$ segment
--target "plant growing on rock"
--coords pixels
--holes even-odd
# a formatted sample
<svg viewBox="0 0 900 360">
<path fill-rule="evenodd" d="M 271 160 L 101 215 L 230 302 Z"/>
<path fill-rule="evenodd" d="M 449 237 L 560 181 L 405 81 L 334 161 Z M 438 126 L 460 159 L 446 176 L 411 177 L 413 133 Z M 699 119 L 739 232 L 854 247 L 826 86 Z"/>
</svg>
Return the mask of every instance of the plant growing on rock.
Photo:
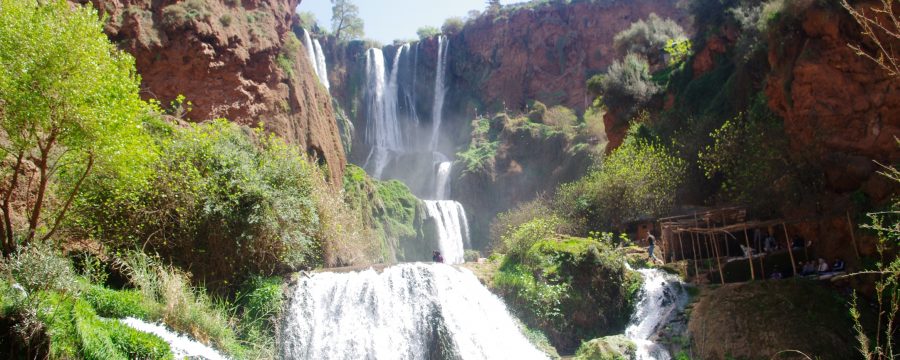
<svg viewBox="0 0 900 360">
<path fill-rule="evenodd" d="M 647 61 L 639 55 L 634 53 L 628 53 L 622 61 L 617 60 L 612 63 L 605 75 L 597 75 L 589 81 L 589 87 L 595 90 L 599 90 L 604 104 L 609 108 L 619 110 L 622 114 L 619 119 L 628 119 L 637 110 L 648 103 L 654 95 L 658 94 L 662 89 L 654 82 L 650 73 L 650 67 Z"/>
<path fill-rule="evenodd" d="M 871 60 L 893 77 L 900 77 L 900 50 L 890 44 L 896 44 L 900 37 L 900 17 L 894 9 L 900 5 L 900 0 L 881 0 L 880 7 L 872 7 L 867 10 L 854 7 L 846 0 L 841 0 L 841 5 L 852 15 L 854 19 L 862 28 L 862 35 L 874 44 L 874 49 L 870 50 L 859 44 L 848 44 L 857 54 Z"/>
<path fill-rule="evenodd" d="M 631 24 L 629 28 L 617 34 L 614 39 L 614 45 L 617 50 L 621 54 L 635 53 L 640 54 L 649 59 L 652 65 L 663 64 L 662 60 L 665 54 L 664 50 L 667 44 L 672 41 L 682 41 L 688 38 L 683 28 L 674 21 L 670 19 L 663 19 L 654 13 L 651 13 L 646 20 L 639 20 Z"/>
</svg>

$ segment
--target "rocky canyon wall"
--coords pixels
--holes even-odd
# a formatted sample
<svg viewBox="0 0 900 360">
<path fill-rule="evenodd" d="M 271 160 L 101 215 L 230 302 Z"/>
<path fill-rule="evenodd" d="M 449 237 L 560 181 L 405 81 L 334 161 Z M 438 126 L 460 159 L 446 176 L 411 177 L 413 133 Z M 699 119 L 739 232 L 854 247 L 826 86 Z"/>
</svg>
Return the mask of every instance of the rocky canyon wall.
<svg viewBox="0 0 900 360">
<path fill-rule="evenodd" d="M 301 45 L 289 38 L 297 0 L 89 0 L 107 19 L 106 31 L 111 40 L 135 57 L 137 70 L 141 77 L 142 97 L 149 99 L 157 99 L 165 105 L 181 94 L 194 105 L 186 116 L 195 122 L 222 117 L 243 125 L 254 126 L 264 124 L 265 128 L 302 148 L 321 163 L 327 163 L 331 180 L 340 182 L 346 162 L 329 94 L 319 83 Z"/>
</svg>

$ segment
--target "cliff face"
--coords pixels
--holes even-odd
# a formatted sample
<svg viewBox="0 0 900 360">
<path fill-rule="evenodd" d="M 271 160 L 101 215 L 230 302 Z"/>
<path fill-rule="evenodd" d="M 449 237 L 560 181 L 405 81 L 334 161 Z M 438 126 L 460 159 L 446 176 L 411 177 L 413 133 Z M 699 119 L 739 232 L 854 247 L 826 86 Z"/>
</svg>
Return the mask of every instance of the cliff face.
<svg viewBox="0 0 900 360">
<path fill-rule="evenodd" d="M 255 126 L 263 122 L 266 129 L 301 147 L 329 166 L 331 179 L 340 183 L 346 161 L 328 92 L 320 85 L 301 45 L 288 37 L 295 8 L 300 0 L 190 0 L 182 1 L 162 0 L 89 0 L 92 4 L 108 17 L 106 31 L 110 38 L 135 57 L 137 71 L 142 76 L 143 97 L 159 99 L 164 105 L 182 93 L 193 105 L 193 110 L 186 116 L 197 121 L 222 117 L 243 125 Z"/>
<path fill-rule="evenodd" d="M 482 105 L 493 111 L 503 110 L 504 104 L 507 109 L 520 110 L 532 99 L 551 105 L 561 104 L 577 110 L 583 110 L 591 103 L 592 97 L 587 90 L 586 81 L 590 76 L 604 71 L 617 56 L 613 46 L 614 36 L 637 20 L 645 18 L 651 13 L 674 20 L 687 28 L 688 20 L 687 14 L 676 6 L 677 1 L 634 0 L 630 1 L 603 1 L 581 2 L 564 6 L 546 5 L 504 13 L 496 17 L 483 16 L 470 23 L 457 35 L 451 38 L 451 68 L 458 81 L 458 86 L 476 93 Z"/>
</svg>

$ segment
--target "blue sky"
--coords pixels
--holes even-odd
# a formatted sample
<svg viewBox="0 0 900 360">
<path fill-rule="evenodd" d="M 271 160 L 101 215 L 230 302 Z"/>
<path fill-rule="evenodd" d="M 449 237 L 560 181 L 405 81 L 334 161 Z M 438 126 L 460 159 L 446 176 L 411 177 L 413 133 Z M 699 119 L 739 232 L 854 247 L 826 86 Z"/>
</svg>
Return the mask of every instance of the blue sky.
<svg viewBox="0 0 900 360">
<path fill-rule="evenodd" d="M 469 10 L 475 9 L 483 11 L 486 6 L 486 0 L 355 0 L 354 3 L 359 7 L 360 15 L 364 21 L 366 37 L 387 44 L 396 39 L 417 39 L 416 30 L 424 26 L 432 26 L 440 28 L 446 18 L 456 16 L 465 17 Z M 312 12 L 316 15 L 319 25 L 331 30 L 331 5 L 330 0 L 302 0 L 297 10 Z M 523 1 L 521 0 L 500 0 L 503 5 Z"/>
</svg>

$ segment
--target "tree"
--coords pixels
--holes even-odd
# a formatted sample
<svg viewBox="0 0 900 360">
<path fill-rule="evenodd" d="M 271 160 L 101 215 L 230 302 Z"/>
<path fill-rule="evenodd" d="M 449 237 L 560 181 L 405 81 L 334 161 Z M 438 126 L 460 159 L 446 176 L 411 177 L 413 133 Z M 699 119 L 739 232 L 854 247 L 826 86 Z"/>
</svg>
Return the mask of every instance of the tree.
<svg viewBox="0 0 900 360">
<path fill-rule="evenodd" d="M 488 0 L 486 4 L 487 5 L 486 12 L 490 14 L 495 14 L 499 12 L 502 8 L 502 3 L 501 5 L 500 0 Z"/>
<path fill-rule="evenodd" d="M 864 49 L 863 45 L 853 44 L 847 45 L 859 55 L 869 59 L 887 72 L 889 76 L 900 77 L 900 47 L 898 43 L 900 39 L 900 18 L 894 10 L 894 6 L 900 6 L 900 0 L 881 0 L 881 8 L 871 7 L 867 13 L 865 9 L 858 10 L 850 5 L 847 0 L 841 0 L 842 6 L 851 13 L 854 19 L 862 28 L 862 35 L 868 39 L 874 46 L 873 50 Z"/>
<path fill-rule="evenodd" d="M 146 135 L 141 128 L 141 116 L 149 109 L 138 95 L 139 81 L 134 71 L 134 60 L 127 54 L 116 49 L 107 38 L 97 12 L 88 6 L 71 6 L 65 0 L 0 0 L 0 78 L 0 155 L 6 160 L 0 167 L 7 180 L 0 194 L 0 208 L 2 212 L 3 254 L 10 254 L 20 245 L 27 245 L 39 236 L 42 241 L 51 237 L 58 228 L 87 176 L 99 166 L 134 165 L 122 158 L 131 151 L 130 146 L 143 143 Z M 27 224 L 21 225 L 13 222 L 13 212 L 24 211 Z M 58 179 L 63 184 L 59 194 L 51 194 L 51 184 Z M 45 208 L 52 198 L 56 206 L 49 219 Z M 25 202 L 24 210 L 16 210 L 12 204 L 16 201 Z M 35 181 L 24 180 L 32 168 Z"/>
<path fill-rule="evenodd" d="M 447 19 L 446 19 L 441 29 L 442 33 L 447 35 L 451 35 L 459 33 L 463 28 L 465 24 L 462 18 L 458 17 L 452 17 Z"/>
<path fill-rule="evenodd" d="M 423 27 L 422 27 L 417 30 L 417 34 L 420 40 L 422 40 L 430 38 L 435 36 L 441 34 L 441 30 L 437 28 L 432 26 L 425 26 Z"/>
<path fill-rule="evenodd" d="M 616 60 L 611 64 L 606 74 L 601 77 L 597 77 L 590 79 L 588 84 L 589 88 L 602 94 L 604 104 L 611 108 L 619 110 L 625 116 L 619 116 L 623 120 L 628 120 L 633 112 L 650 101 L 652 97 L 661 91 L 660 87 L 654 82 L 650 74 L 650 68 L 648 63 L 642 56 L 629 52 L 622 61 Z"/>
<path fill-rule="evenodd" d="M 631 24 L 629 28 L 617 34 L 614 39 L 615 48 L 622 54 L 633 53 L 640 54 L 647 58 L 653 66 L 661 63 L 665 54 L 664 49 L 671 40 L 680 41 L 687 38 L 686 34 L 681 26 L 671 19 L 662 19 L 654 13 L 651 13 L 646 20 L 640 20 Z"/>
<path fill-rule="evenodd" d="M 332 9 L 333 13 L 332 20 L 332 29 L 337 39 L 344 40 L 357 39 L 364 37 L 364 22 L 359 16 L 359 8 L 349 0 L 332 0 Z"/>
</svg>

